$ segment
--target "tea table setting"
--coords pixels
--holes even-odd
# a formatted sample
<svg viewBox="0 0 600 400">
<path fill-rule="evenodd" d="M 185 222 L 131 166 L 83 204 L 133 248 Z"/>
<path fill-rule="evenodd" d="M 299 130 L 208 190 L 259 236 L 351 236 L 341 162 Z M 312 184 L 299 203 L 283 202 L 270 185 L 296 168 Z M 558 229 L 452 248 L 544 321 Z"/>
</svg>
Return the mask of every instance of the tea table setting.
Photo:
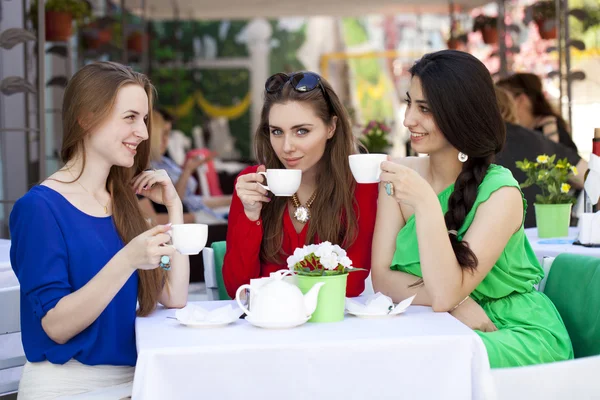
<svg viewBox="0 0 600 400">
<path fill-rule="evenodd" d="M 243 319 L 223 315 L 224 324 L 213 327 L 189 327 L 176 318 L 176 310 L 160 309 L 147 318 L 137 318 L 136 328 L 138 356 L 133 391 L 133 399 L 194 399 L 200 396 L 209 398 L 290 399 L 323 398 L 332 399 L 367 398 L 458 399 L 486 399 L 490 390 L 490 370 L 484 345 L 474 332 L 447 313 L 435 313 L 428 307 L 410 306 L 402 314 L 374 319 L 360 318 L 347 314 L 341 322 L 325 323 L 305 323 L 290 329 L 262 329 Z M 237 308 L 233 301 L 193 302 L 186 307 L 201 307 L 206 310 Z"/>
<path fill-rule="evenodd" d="M 239 287 L 234 300 L 222 301 L 191 302 L 181 310 L 159 309 L 149 316 L 136 319 L 136 341 L 138 356 L 133 387 L 133 398 L 148 400 L 171 398 L 183 399 L 210 398 L 281 399 L 385 399 L 389 398 L 432 399 L 492 399 L 494 393 L 487 353 L 484 344 L 476 333 L 448 313 L 436 313 L 429 307 L 411 305 L 414 296 L 396 304 L 381 292 L 355 298 L 345 298 L 348 274 L 362 270 L 353 265 L 345 250 L 329 242 L 298 247 L 287 259 L 287 267 Z M 265 189 L 277 196 L 294 197 L 301 181 L 301 170 L 267 169 Z M 349 162 L 352 173 L 358 183 L 379 183 L 380 163 L 388 158 L 385 154 L 350 155 Z M 308 220 L 310 214 L 307 208 L 298 206 L 296 218 Z"/>
</svg>

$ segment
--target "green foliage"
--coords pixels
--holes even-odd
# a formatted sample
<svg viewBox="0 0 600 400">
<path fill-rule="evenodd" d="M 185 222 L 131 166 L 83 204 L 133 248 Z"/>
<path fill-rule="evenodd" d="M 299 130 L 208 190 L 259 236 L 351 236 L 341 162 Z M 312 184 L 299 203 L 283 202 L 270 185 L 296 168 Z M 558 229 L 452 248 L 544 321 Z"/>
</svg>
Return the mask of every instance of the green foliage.
<svg viewBox="0 0 600 400">
<path fill-rule="evenodd" d="M 481 14 L 476 17 L 475 18 L 473 22 L 473 29 L 472 27 L 473 32 L 482 31 L 485 27 L 496 28 L 497 26 L 497 17 L 488 16 Z"/>
<path fill-rule="evenodd" d="M 91 17 L 92 11 L 90 4 L 86 1 L 82 0 L 48 0 L 45 4 L 45 11 L 67 12 L 71 14 L 73 19 L 78 24 L 76 25 L 81 26 L 87 18 Z M 30 6 L 28 15 L 33 25 L 35 30 L 37 30 L 38 12 L 38 0 L 33 0 Z"/>
<path fill-rule="evenodd" d="M 527 180 L 521 184 L 521 188 L 526 188 L 533 185 L 537 185 L 542 190 L 542 194 L 536 196 L 536 204 L 562 204 L 575 203 L 575 199 L 571 193 L 571 187 L 567 182 L 572 173 L 576 175 L 578 172 L 576 168 L 570 164 L 566 158 L 559 160 L 555 163 L 556 155 L 549 156 L 545 155 L 539 155 L 534 162 L 527 159 L 516 162 L 516 166 L 527 174 Z"/>
<path fill-rule="evenodd" d="M 278 20 L 270 20 L 273 32 L 272 36 L 276 45 L 271 46 L 270 63 L 270 72 L 273 74 L 280 72 L 284 72 L 288 73 L 307 69 L 297 56 L 297 52 L 306 40 L 306 23 L 297 31 L 292 32 L 281 28 Z"/>
<path fill-rule="evenodd" d="M 529 6 L 531 7 L 533 20 L 546 20 L 555 18 L 556 14 L 556 7 L 554 1 L 539 1 Z"/>
<path fill-rule="evenodd" d="M 356 46 L 368 41 L 368 37 L 366 28 L 362 22 L 357 18 L 342 18 L 342 25 L 344 33 L 346 45 L 349 47 Z"/>
<path fill-rule="evenodd" d="M 199 42 L 204 50 L 215 48 L 215 58 L 245 58 L 249 56 L 246 44 L 237 40 L 249 21 L 240 20 L 222 21 L 182 21 L 178 23 L 170 21 L 152 23 L 152 38 L 150 46 L 153 58 L 158 62 L 174 62 L 179 55 L 182 62 L 191 62 L 196 55 L 194 48 L 194 41 Z M 159 105 L 167 107 L 178 107 L 199 92 L 213 106 L 226 108 L 233 107 L 248 95 L 250 88 L 250 77 L 248 69 L 193 69 L 187 70 L 161 69 L 151 71 L 152 80 L 157 88 L 159 96 Z M 305 23 L 298 31 L 289 31 L 280 26 L 279 20 L 271 20 L 273 45 L 270 59 L 272 72 L 304 70 L 305 66 L 297 59 L 297 51 L 305 41 L 306 31 Z M 244 159 L 251 156 L 250 142 L 251 132 L 250 110 L 235 118 L 229 120 L 229 127 L 236 146 Z M 193 126 L 205 126 L 208 117 L 195 101 L 189 112 L 178 118 L 175 127 L 190 135 Z"/>
</svg>

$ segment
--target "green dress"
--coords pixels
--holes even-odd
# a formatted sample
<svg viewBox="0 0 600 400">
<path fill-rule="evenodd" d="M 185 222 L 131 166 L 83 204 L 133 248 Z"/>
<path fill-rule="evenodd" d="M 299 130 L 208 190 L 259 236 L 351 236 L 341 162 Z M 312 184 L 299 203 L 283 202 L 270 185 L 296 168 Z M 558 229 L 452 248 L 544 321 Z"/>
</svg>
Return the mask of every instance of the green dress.
<svg viewBox="0 0 600 400">
<path fill-rule="evenodd" d="M 486 347 L 492 368 L 521 366 L 570 359 L 574 358 L 571 342 L 560 315 L 549 298 L 534 288 L 543 278 L 544 273 L 525 235 L 523 225 L 519 230 L 512 235 L 499 259 L 484 279 L 470 295 L 485 311 L 498 330 L 490 333 L 475 331 L 482 339 Z M 413 214 L 398 235 L 391 269 L 422 277 L 415 218 Z M 505 186 L 520 187 L 509 170 L 497 165 L 491 165 L 483 181 L 480 185 L 475 203 L 458 232 L 458 238 L 462 239 L 474 219 L 478 206 L 486 201 L 497 190 Z M 453 191 L 453 184 L 438 195 L 443 212 L 447 211 L 449 198 Z"/>
</svg>

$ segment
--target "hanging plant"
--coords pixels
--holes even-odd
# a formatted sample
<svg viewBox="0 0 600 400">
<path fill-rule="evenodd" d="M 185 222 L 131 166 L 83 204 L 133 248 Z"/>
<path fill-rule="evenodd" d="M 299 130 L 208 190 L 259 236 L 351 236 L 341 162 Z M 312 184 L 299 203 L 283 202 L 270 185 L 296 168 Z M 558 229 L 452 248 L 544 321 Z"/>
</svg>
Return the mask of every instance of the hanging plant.
<svg viewBox="0 0 600 400">
<path fill-rule="evenodd" d="M 526 9 L 526 13 L 536 25 L 541 38 L 547 40 L 557 38 L 556 9 L 553 1 L 540 1 L 533 4 Z"/>
<path fill-rule="evenodd" d="M 45 36 L 47 41 L 68 41 L 72 34 L 72 24 L 74 20 L 79 27 L 84 23 L 87 18 L 91 17 L 92 8 L 89 2 L 85 0 L 49 0 L 45 2 Z M 38 0 L 33 0 L 30 6 L 28 16 L 32 23 L 34 30 L 38 30 Z"/>
<path fill-rule="evenodd" d="M 497 17 L 487 16 L 482 14 L 477 16 L 474 20 L 473 27 L 473 32 L 481 32 L 483 39 L 484 43 L 489 44 L 497 44 L 498 40 L 497 21 L 498 23 Z"/>
</svg>

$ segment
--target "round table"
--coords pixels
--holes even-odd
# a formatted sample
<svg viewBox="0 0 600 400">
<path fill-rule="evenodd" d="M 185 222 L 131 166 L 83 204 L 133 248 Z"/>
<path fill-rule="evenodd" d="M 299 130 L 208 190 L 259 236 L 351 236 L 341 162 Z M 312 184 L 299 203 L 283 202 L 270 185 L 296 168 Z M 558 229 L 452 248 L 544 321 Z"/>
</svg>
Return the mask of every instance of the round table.
<svg viewBox="0 0 600 400">
<path fill-rule="evenodd" d="M 525 232 L 534 251 L 541 263 L 543 257 L 555 257 L 562 253 L 577 254 L 595 257 L 600 257 L 600 247 L 588 247 L 577 245 L 573 245 L 572 243 L 577 240 L 578 228 L 569 228 L 569 236 L 561 238 L 541 239 L 537 237 L 537 228 L 526 228 Z"/>
</svg>

